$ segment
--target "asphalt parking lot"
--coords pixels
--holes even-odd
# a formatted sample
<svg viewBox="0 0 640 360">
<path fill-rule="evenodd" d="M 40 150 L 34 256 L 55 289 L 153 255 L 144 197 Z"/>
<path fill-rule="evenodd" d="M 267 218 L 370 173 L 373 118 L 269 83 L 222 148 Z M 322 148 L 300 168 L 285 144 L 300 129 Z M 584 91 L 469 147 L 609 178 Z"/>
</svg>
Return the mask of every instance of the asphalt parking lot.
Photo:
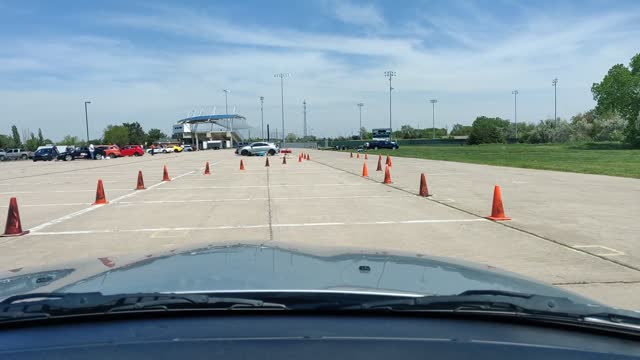
<svg viewBox="0 0 640 360">
<path fill-rule="evenodd" d="M 297 151 L 282 165 L 282 155 L 269 158 L 272 166 L 264 167 L 265 157 L 239 157 L 228 151 L 203 151 L 98 161 L 47 162 L 43 163 L 22 162 L 0 163 L 0 224 L 3 230 L 9 197 L 15 196 L 18 200 L 23 228 L 32 232 L 22 237 L 0 238 L 0 272 L 81 258 L 94 259 L 107 257 L 116 261 L 131 254 L 152 254 L 208 244 L 248 242 L 299 248 L 320 246 L 360 251 L 364 248 L 382 252 L 390 250 L 455 258 L 489 265 L 563 287 L 615 306 L 640 310 L 640 251 L 636 244 L 640 230 L 640 180 L 414 159 L 393 158 L 392 185 L 382 185 L 383 173 L 375 171 L 378 157 L 372 154 L 367 161 L 370 178 L 360 177 L 364 159 L 350 158 L 348 153 L 309 150 L 311 161 L 298 162 Z M 493 184 L 501 184 L 506 211 L 513 221 L 497 223 L 482 218 L 490 214 Z M 97 180 L 102 178 L 109 205 L 93 206 Z M 435 196 L 427 198 L 417 197 L 419 174 L 427 173 L 429 189 Z M 134 191 L 138 170 L 143 171 L 146 190 Z M 211 164 L 211 176 L 202 175 L 206 160 Z M 164 164 L 172 181 L 161 182 Z M 241 158 L 247 170 L 238 170 Z"/>
</svg>

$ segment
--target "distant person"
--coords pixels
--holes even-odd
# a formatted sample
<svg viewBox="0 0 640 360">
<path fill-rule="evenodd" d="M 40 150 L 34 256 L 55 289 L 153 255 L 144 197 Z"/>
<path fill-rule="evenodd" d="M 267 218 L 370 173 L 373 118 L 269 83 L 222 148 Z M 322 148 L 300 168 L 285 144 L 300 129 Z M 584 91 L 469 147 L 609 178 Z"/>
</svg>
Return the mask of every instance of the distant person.
<svg viewBox="0 0 640 360">
<path fill-rule="evenodd" d="M 154 155 L 155 153 L 155 146 L 153 143 L 150 147 L 151 151 L 150 150 L 151 155 Z"/>
<path fill-rule="evenodd" d="M 91 159 L 95 159 L 95 148 L 93 144 L 91 143 L 89 146 L 89 150 Z"/>
</svg>

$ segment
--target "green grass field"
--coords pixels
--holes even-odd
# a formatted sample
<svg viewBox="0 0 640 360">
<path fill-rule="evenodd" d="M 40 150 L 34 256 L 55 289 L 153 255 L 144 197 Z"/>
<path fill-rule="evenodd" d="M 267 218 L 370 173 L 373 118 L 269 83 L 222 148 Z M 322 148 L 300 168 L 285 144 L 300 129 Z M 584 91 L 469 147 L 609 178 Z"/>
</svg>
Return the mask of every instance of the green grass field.
<svg viewBox="0 0 640 360">
<path fill-rule="evenodd" d="M 419 158 L 492 165 L 536 169 L 541 169 L 581 173 L 606 175 L 636 178 L 640 178 L 640 149 L 632 149 L 620 144 L 604 143 L 595 143 L 591 144 L 571 145 L 492 144 L 469 146 L 402 146 L 397 150 L 379 150 L 383 154 L 390 154 L 394 156 Z"/>
</svg>

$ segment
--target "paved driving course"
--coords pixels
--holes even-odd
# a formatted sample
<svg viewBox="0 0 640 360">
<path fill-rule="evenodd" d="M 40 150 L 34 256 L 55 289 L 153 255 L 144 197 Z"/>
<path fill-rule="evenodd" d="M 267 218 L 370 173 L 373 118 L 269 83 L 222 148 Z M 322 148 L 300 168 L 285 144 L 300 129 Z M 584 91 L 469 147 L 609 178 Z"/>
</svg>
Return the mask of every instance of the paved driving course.
<svg viewBox="0 0 640 360">
<path fill-rule="evenodd" d="M 297 151 L 282 165 L 282 155 L 270 157 L 271 167 L 264 167 L 265 157 L 239 157 L 228 151 L 193 152 L 98 161 L 47 162 L 43 163 L 22 162 L 0 163 L 0 226 L 4 229 L 5 216 L 10 197 L 17 197 L 23 228 L 32 232 L 22 237 L 0 238 L 0 275 L 8 276 L 21 268 L 27 269 L 73 260 L 107 258 L 115 264 L 125 259 L 211 244 L 248 242 L 301 249 L 322 247 L 362 251 L 366 248 L 382 252 L 390 250 L 455 258 L 493 266 L 566 288 L 612 305 L 640 310 L 640 220 L 640 180 L 393 157 L 391 171 L 392 185 L 382 184 L 383 172 L 375 172 L 378 156 L 371 153 L 367 162 L 370 177 L 360 176 L 365 159 L 350 158 L 349 153 L 309 150 L 311 161 L 298 162 Z M 514 220 L 496 223 L 482 218 L 489 215 L 494 184 L 501 185 L 506 214 Z M 94 205 L 97 179 L 103 179 L 108 205 Z M 420 173 L 426 173 L 431 198 L 417 197 Z M 134 191 L 138 170 L 143 171 L 146 190 Z M 202 175 L 206 160 L 211 164 L 211 176 Z M 161 182 L 164 164 L 172 181 Z M 241 158 L 247 170 L 238 169 Z"/>
</svg>

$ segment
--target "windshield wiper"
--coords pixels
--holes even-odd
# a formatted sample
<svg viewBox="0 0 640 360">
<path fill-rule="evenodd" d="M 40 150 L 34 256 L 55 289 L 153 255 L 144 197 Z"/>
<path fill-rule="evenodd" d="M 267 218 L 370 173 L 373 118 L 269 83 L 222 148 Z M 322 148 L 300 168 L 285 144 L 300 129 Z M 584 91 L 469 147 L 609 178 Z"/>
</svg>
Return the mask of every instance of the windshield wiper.
<svg viewBox="0 0 640 360">
<path fill-rule="evenodd" d="M 46 318 L 61 316 L 88 315 L 128 312 L 154 311 L 191 310 L 240 310 L 253 309 L 278 310 L 287 309 L 287 305 L 248 298 L 224 297 L 210 296 L 206 294 L 178 294 L 148 293 L 109 295 L 93 292 L 95 293 L 36 293 L 12 296 L 0 302 L 0 322 Z"/>
<path fill-rule="evenodd" d="M 506 314 L 534 318 L 560 319 L 588 323 L 596 323 L 612 325 L 617 325 L 640 330 L 640 314 L 631 311 L 616 309 L 601 305 L 576 303 L 566 298 L 497 290 L 469 290 L 456 295 L 442 296 L 406 297 L 388 300 L 365 302 L 355 305 L 351 305 L 341 308 L 348 310 L 365 310 L 411 312 L 448 312 L 496 314 Z"/>
</svg>

